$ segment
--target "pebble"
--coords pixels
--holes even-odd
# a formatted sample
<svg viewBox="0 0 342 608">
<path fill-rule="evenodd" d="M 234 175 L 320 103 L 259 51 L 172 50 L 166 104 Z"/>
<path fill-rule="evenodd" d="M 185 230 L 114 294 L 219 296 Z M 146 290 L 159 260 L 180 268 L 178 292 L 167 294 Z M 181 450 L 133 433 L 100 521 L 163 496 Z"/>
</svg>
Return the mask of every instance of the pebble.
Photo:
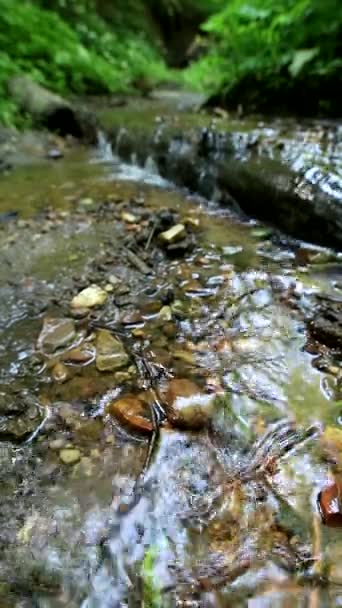
<svg viewBox="0 0 342 608">
<path fill-rule="evenodd" d="M 165 243 L 169 244 L 181 239 L 185 236 L 186 232 L 186 230 L 184 224 L 176 224 L 166 231 L 159 234 L 159 238 Z"/>
<path fill-rule="evenodd" d="M 63 360 L 69 363 L 77 365 L 83 365 L 90 362 L 94 359 L 95 355 L 95 348 L 89 344 L 83 343 L 80 347 L 72 349 L 63 355 Z"/>
<path fill-rule="evenodd" d="M 64 464 L 71 465 L 76 463 L 80 460 L 81 456 L 81 451 L 75 448 L 65 448 L 60 450 L 59 455 L 60 459 Z"/>
<path fill-rule="evenodd" d="M 122 212 L 121 217 L 122 221 L 127 222 L 125 223 L 133 224 L 137 222 L 137 220 L 136 216 L 131 213 L 127 212 Z"/>
<path fill-rule="evenodd" d="M 48 317 L 44 319 L 42 329 L 37 341 L 37 348 L 49 354 L 53 353 L 58 349 L 66 346 L 72 342 L 76 334 L 74 319 L 64 318 L 50 318 Z"/>
<path fill-rule="evenodd" d="M 108 295 L 107 292 L 95 284 L 93 284 L 83 290 L 71 300 L 71 308 L 90 308 L 103 305 L 107 299 Z"/>
<path fill-rule="evenodd" d="M 113 336 L 108 330 L 99 330 L 96 341 L 96 366 L 99 371 L 111 371 L 118 370 L 128 365 L 129 361 L 129 357 L 127 354 L 121 341 Z"/>
<path fill-rule="evenodd" d="M 67 381 L 69 377 L 69 372 L 68 368 L 62 363 L 60 362 L 56 364 L 52 370 L 52 374 L 51 374 L 54 381 L 61 384 Z"/>
<path fill-rule="evenodd" d="M 342 527 L 342 506 L 341 502 L 342 492 L 342 482 L 335 482 L 322 490 L 318 495 L 317 502 L 321 517 L 324 524 L 329 527 Z"/>
<path fill-rule="evenodd" d="M 113 274 L 111 274 L 108 278 L 108 282 L 114 286 L 118 285 L 120 283 L 120 279 Z"/>
<path fill-rule="evenodd" d="M 223 246 L 222 249 L 223 255 L 228 255 L 226 256 L 235 255 L 243 251 L 243 247 L 241 246 Z"/>
<path fill-rule="evenodd" d="M 166 406 L 166 412 L 169 422 L 175 426 L 190 430 L 199 430 L 207 426 L 211 418 L 214 408 L 215 395 L 211 394 L 205 394 L 195 383 L 188 379 L 178 379 L 176 378 L 171 380 L 162 392 L 164 401 Z"/>
<path fill-rule="evenodd" d="M 132 430 L 144 433 L 149 433 L 153 432 L 153 426 L 152 422 L 148 417 L 149 409 L 143 401 L 133 394 L 128 394 L 122 397 L 118 400 L 111 403 L 107 406 L 107 413 L 114 417 L 123 424 L 130 427 Z"/>
<path fill-rule="evenodd" d="M 58 438 L 54 440 L 52 440 L 49 444 L 49 449 L 53 450 L 54 451 L 58 451 L 65 447 L 66 443 L 66 440 L 63 438 Z"/>
<path fill-rule="evenodd" d="M 163 306 L 160 311 L 158 316 L 160 320 L 164 320 L 162 321 L 168 322 L 172 321 L 173 316 L 172 315 L 172 310 L 170 306 Z"/>
</svg>

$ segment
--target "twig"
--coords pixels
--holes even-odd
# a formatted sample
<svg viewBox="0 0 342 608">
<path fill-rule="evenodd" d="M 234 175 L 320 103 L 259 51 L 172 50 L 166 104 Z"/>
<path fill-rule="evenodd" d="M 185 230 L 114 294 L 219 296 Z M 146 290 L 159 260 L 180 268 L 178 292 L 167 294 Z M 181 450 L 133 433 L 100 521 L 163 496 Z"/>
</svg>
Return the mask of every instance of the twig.
<svg viewBox="0 0 342 608">
<path fill-rule="evenodd" d="M 154 222 L 148 237 L 147 241 L 145 245 L 145 250 L 146 252 L 149 248 L 153 237 L 157 226 L 157 221 Z"/>
<path fill-rule="evenodd" d="M 127 257 L 130 263 L 139 270 L 142 274 L 147 275 L 152 274 L 152 269 L 139 257 L 132 251 L 130 249 L 126 249 L 126 251 Z"/>
</svg>

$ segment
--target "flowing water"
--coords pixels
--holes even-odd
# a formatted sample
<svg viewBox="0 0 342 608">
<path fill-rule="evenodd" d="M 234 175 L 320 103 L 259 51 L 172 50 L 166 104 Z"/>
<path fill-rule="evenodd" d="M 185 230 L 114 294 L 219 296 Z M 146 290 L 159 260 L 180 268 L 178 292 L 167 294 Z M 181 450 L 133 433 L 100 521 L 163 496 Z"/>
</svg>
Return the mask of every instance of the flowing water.
<svg viewBox="0 0 342 608">
<path fill-rule="evenodd" d="M 317 510 L 317 496 L 332 475 L 324 441 L 327 428 L 341 441 L 341 375 L 337 360 L 327 351 L 310 348 L 305 317 L 319 294 L 341 297 L 341 268 L 333 252 L 290 241 L 271 229 L 228 212 L 210 202 L 175 189 L 156 174 L 152 161 L 143 168 L 119 163 L 102 137 L 100 151 L 70 150 L 62 160 L 24 166 L 0 179 L 1 242 L 0 293 L 0 458 L 1 464 L 0 607 L 81 608 L 220 606 L 337 606 L 342 604 L 341 530 L 323 526 Z M 155 393 L 154 376 L 195 381 L 202 395 L 217 395 L 209 424 L 199 430 L 162 421 L 150 460 L 146 460 L 152 439 L 108 415 L 106 407 L 120 396 Z M 99 371 L 96 350 L 104 327 L 120 339 L 130 360 L 118 370 Z M 44 338 L 38 339 L 45 318 L 73 318 L 77 326 L 70 340 L 43 350 Z M 106 303 L 90 311 L 73 311 L 69 304 L 76 294 L 93 283 L 107 290 Z M 169 250 L 154 236 L 157 229 L 185 225 L 185 238 Z M 326 365 L 314 365 L 322 356 Z"/>
</svg>

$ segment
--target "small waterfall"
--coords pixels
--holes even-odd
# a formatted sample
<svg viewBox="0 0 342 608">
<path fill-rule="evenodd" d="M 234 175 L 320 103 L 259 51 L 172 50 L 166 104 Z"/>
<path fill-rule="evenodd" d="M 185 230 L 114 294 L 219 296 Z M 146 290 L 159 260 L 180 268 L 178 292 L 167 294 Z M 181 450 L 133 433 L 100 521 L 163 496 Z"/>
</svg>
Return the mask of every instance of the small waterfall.
<svg viewBox="0 0 342 608">
<path fill-rule="evenodd" d="M 127 132 L 125 128 L 121 128 L 118 132 L 113 150 L 111 142 L 107 138 L 105 133 L 99 129 L 97 136 L 97 158 L 99 162 L 105 162 L 113 165 L 113 175 L 117 178 L 121 180 L 135 181 L 162 187 L 167 187 L 170 183 L 161 177 L 156 163 L 152 156 L 148 156 L 145 161 L 143 166 L 139 165 L 138 159 L 136 153 L 132 153 L 129 164 L 120 160 L 120 146 L 123 138 Z"/>
<path fill-rule="evenodd" d="M 110 142 L 103 131 L 99 130 L 97 134 L 97 146 L 98 154 L 101 160 L 105 162 L 112 162 L 117 160 L 113 154 L 112 146 Z"/>
<path fill-rule="evenodd" d="M 121 127 L 118 131 L 116 138 L 115 145 L 115 154 L 118 159 L 120 156 L 120 149 L 121 143 L 124 137 L 127 133 L 127 129 L 123 127 Z"/>
</svg>

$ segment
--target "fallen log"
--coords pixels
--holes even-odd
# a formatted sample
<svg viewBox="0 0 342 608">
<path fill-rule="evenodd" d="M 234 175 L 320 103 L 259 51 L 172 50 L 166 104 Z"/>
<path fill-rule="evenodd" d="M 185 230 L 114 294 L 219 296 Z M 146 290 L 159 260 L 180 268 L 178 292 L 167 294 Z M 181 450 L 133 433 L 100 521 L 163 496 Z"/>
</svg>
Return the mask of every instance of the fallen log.
<svg viewBox="0 0 342 608">
<path fill-rule="evenodd" d="M 93 115 L 84 108 L 65 99 L 59 95 L 52 92 L 34 81 L 29 77 L 24 75 L 20 75 L 12 78 L 8 81 L 7 86 L 9 94 L 23 112 L 27 113 L 32 119 L 35 125 L 46 128 L 63 136 L 71 135 L 77 138 L 84 139 L 91 143 L 95 142 L 97 137 L 97 132 L 96 121 Z"/>
</svg>

